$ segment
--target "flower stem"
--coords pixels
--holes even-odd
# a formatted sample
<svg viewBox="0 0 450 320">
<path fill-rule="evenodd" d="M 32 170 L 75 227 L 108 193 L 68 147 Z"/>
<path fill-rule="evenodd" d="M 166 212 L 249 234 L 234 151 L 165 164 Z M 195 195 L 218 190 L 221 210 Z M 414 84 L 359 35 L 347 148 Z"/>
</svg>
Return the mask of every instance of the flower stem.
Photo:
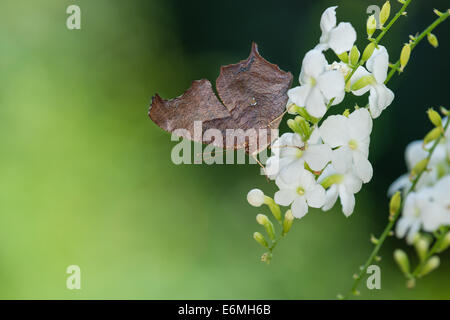
<svg viewBox="0 0 450 320">
<path fill-rule="evenodd" d="M 445 11 L 447 12 L 441 14 L 438 19 L 437 19 L 429 26 L 418 36 L 414 38 L 410 44 L 411 52 L 417 44 L 425 37 L 433 31 L 437 26 L 448 18 L 450 14 L 449 10 Z M 385 83 L 386 84 L 391 78 L 395 73 L 397 71 L 400 69 L 400 59 L 390 68 L 392 68 L 387 77 Z"/>
<path fill-rule="evenodd" d="M 376 39 L 372 41 L 377 45 L 378 45 L 381 40 L 388 31 L 392 26 L 398 19 L 401 16 L 406 12 L 406 9 L 412 0 L 406 0 L 402 7 L 400 9 L 391 20 L 386 27 L 384 27 L 382 31 L 376 38 Z M 351 78 L 358 68 L 359 67 L 365 62 L 361 60 L 354 66 L 353 66 L 352 70 L 347 76 L 345 80 L 346 84 Z"/>
<path fill-rule="evenodd" d="M 352 293 L 355 294 L 359 284 L 365 274 L 367 269 L 373 262 L 387 237 L 391 232 L 402 210 L 403 204 L 402 200 L 402 205 L 392 217 L 378 240 L 376 245 L 365 264 L 360 270 L 355 279 L 353 285 L 351 289 L 343 299 L 347 299 Z M 411 186 L 406 193 L 405 197 L 414 190 L 423 173 L 427 170 L 427 166 L 417 174 L 413 181 Z M 430 159 L 433 153 L 440 141 L 443 137 L 445 133 L 442 133 L 435 141 L 431 148 L 428 151 L 427 160 L 431 160 Z M 450 123 L 450 120 L 446 122 L 443 132 L 446 132 L 447 129 Z"/>
<path fill-rule="evenodd" d="M 435 242 L 432 248 L 428 252 L 424 259 L 420 263 L 411 274 L 411 278 L 415 279 L 419 278 L 419 276 L 423 268 L 431 256 L 432 256 L 436 253 L 438 253 L 442 242 L 446 234 L 449 231 L 449 227 L 446 227 L 441 230 L 441 232 L 437 237 Z"/>
</svg>

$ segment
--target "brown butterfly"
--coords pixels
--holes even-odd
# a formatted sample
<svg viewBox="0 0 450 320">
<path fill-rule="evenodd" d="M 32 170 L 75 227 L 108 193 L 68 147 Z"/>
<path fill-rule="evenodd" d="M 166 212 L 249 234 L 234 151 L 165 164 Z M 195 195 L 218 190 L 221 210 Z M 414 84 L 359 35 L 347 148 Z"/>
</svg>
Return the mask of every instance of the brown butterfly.
<svg viewBox="0 0 450 320">
<path fill-rule="evenodd" d="M 157 94 L 153 97 L 149 113 L 150 118 L 160 127 L 168 132 L 172 132 L 177 129 L 186 129 L 180 135 L 191 140 L 207 144 L 212 143 L 216 146 L 226 149 L 239 149 L 244 148 L 247 153 L 256 153 L 266 148 L 275 137 L 270 133 L 270 129 L 277 129 L 284 113 L 288 98 L 287 91 L 290 87 L 292 82 L 292 73 L 280 70 L 278 66 L 270 63 L 260 56 L 257 46 L 254 42 L 250 54 L 247 59 L 235 64 L 222 66 L 220 74 L 216 81 L 216 86 L 219 98 L 214 92 L 211 83 L 205 79 L 194 81 L 189 89 L 179 97 L 165 101 Z M 215 129 L 220 131 L 222 139 L 213 139 L 203 134 L 209 129 Z M 201 121 L 201 135 L 194 135 L 194 125 L 195 121 Z M 254 141 L 257 140 L 257 147 L 252 151 L 249 147 L 249 141 Z M 227 137 L 230 138 L 230 134 L 234 135 L 227 142 Z M 265 130 L 267 134 L 262 134 Z"/>
</svg>

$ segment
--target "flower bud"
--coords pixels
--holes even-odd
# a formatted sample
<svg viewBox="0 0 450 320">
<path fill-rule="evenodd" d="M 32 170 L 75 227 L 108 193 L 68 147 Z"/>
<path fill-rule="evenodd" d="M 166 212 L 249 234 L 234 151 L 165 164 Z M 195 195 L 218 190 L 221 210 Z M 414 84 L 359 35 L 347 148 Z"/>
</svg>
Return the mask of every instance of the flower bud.
<svg viewBox="0 0 450 320">
<path fill-rule="evenodd" d="M 421 236 L 416 240 L 414 244 L 417 254 L 422 262 L 423 261 L 424 261 L 428 252 L 429 246 L 430 243 L 426 237 Z"/>
<path fill-rule="evenodd" d="M 375 49 L 375 44 L 374 42 L 370 42 L 366 47 L 363 52 L 362 59 L 361 63 L 362 63 L 366 61 L 370 58 L 373 53 Z"/>
<path fill-rule="evenodd" d="M 401 192 L 399 191 L 397 191 L 392 197 L 390 201 L 389 212 L 390 212 L 390 216 L 392 217 L 397 213 L 400 208 L 401 204 Z"/>
<path fill-rule="evenodd" d="M 411 175 L 413 176 L 417 176 L 418 174 L 426 169 L 429 161 L 426 157 L 415 164 L 411 171 Z"/>
<path fill-rule="evenodd" d="M 344 51 L 344 52 L 338 55 L 337 55 L 342 62 L 347 63 L 348 63 L 349 60 L 348 53 Z"/>
<path fill-rule="evenodd" d="M 286 106 L 286 109 L 289 114 L 296 114 L 296 107 L 297 107 L 295 103 L 294 103 L 289 100 L 288 101 L 288 102 Z"/>
<path fill-rule="evenodd" d="M 433 128 L 425 137 L 423 141 L 423 145 L 425 146 L 426 145 L 430 142 L 431 142 L 439 138 L 440 137 L 442 133 L 442 129 L 440 128 Z"/>
<path fill-rule="evenodd" d="M 368 76 L 364 76 L 359 79 L 351 86 L 351 90 L 354 91 L 360 90 L 368 85 L 372 84 L 374 81 L 374 79 L 372 75 L 366 75 Z"/>
<path fill-rule="evenodd" d="M 264 237 L 261 233 L 257 232 L 256 231 L 253 235 L 253 237 L 255 240 L 256 241 L 261 245 L 266 248 L 268 248 L 268 244 L 265 239 Z"/>
<path fill-rule="evenodd" d="M 344 176 L 340 174 L 333 174 L 323 179 L 323 180 L 320 184 L 326 189 L 330 187 L 335 184 L 338 184 L 342 182 Z"/>
<path fill-rule="evenodd" d="M 258 214 L 256 217 L 257 222 L 264 227 L 271 240 L 275 240 L 275 232 L 274 227 L 272 223 L 267 216 L 262 214 Z"/>
<path fill-rule="evenodd" d="M 309 124 L 305 119 L 300 116 L 296 116 L 294 120 L 297 123 L 301 130 L 302 134 L 301 134 L 303 141 L 307 141 L 309 138 L 312 132 Z"/>
<path fill-rule="evenodd" d="M 398 249 L 394 251 L 394 259 L 398 265 L 401 271 L 406 275 L 408 275 L 410 272 L 409 261 L 407 254 L 402 250 Z"/>
<path fill-rule="evenodd" d="M 350 114 L 350 109 L 345 109 L 342 115 L 348 118 Z"/>
<path fill-rule="evenodd" d="M 295 111 L 302 117 L 312 123 L 317 123 L 321 119 L 313 117 L 310 115 L 309 114 L 304 107 L 299 107 L 297 105 Z"/>
<path fill-rule="evenodd" d="M 350 52 L 350 61 L 351 65 L 356 66 L 358 62 L 360 57 L 360 53 L 356 45 L 354 46 L 353 46 Z"/>
<path fill-rule="evenodd" d="M 442 241 L 440 245 L 439 252 L 443 252 L 444 251 L 450 247 L 450 231 L 448 232 L 447 232 Z"/>
<path fill-rule="evenodd" d="M 367 32 L 369 39 L 371 38 L 375 31 L 377 26 L 375 17 L 374 15 L 370 15 L 367 20 L 367 26 L 366 24 Z"/>
<path fill-rule="evenodd" d="M 442 119 L 438 112 L 437 113 L 434 109 L 430 108 L 431 109 L 428 109 L 427 113 L 430 120 L 436 127 L 441 127 L 442 125 Z"/>
<path fill-rule="evenodd" d="M 386 1 L 382 7 L 381 11 L 380 12 L 380 24 L 383 25 L 388 19 L 390 15 L 390 8 L 391 10 L 390 2 L 388 1 Z"/>
<path fill-rule="evenodd" d="M 411 50 L 410 44 L 405 44 L 403 48 L 402 49 L 400 57 L 400 71 L 403 71 L 408 62 L 410 58 Z"/>
<path fill-rule="evenodd" d="M 259 207 L 264 204 L 265 200 L 265 196 L 263 192 L 259 189 L 253 189 L 249 191 L 247 195 L 247 200 L 249 203 L 251 205 L 255 207 Z"/>
<path fill-rule="evenodd" d="M 302 130 L 298 124 L 294 119 L 288 119 L 287 122 L 288 127 L 294 132 L 297 133 L 302 136 L 303 134 Z"/>
<path fill-rule="evenodd" d="M 283 223 L 283 235 L 287 233 L 288 233 L 292 226 L 294 219 L 294 217 L 291 210 L 289 210 L 285 213 L 285 217 Z"/>
<path fill-rule="evenodd" d="M 278 204 L 276 204 L 274 200 L 271 198 L 267 196 L 265 196 L 265 200 L 264 202 L 269 208 L 272 214 L 275 218 L 277 220 L 281 222 L 281 210 Z"/>
<path fill-rule="evenodd" d="M 438 256 L 434 256 L 430 258 L 423 267 L 419 274 L 420 277 L 422 277 L 428 274 L 434 270 L 439 267 L 440 263 L 440 259 Z"/>
<path fill-rule="evenodd" d="M 449 110 L 442 106 L 440 108 L 441 113 L 445 116 L 448 116 L 449 114 Z"/>
<path fill-rule="evenodd" d="M 439 44 L 438 41 L 437 37 L 434 34 L 430 33 L 427 36 L 428 42 L 435 48 L 437 48 Z"/>
</svg>

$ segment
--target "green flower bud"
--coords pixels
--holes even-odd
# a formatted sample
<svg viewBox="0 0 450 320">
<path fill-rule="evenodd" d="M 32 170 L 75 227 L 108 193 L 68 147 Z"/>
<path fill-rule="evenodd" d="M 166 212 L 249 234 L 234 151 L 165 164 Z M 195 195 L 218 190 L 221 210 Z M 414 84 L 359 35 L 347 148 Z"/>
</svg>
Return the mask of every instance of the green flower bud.
<svg viewBox="0 0 450 320">
<path fill-rule="evenodd" d="M 411 176 L 417 176 L 418 174 L 426 169 L 429 161 L 426 157 L 415 164 L 411 171 Z"/>
<path fill-rule="evenodd" d="M 262 214 L 258 214 L 256 217 L 257 222 L 264 227 L 271 240 L 275 240 L 275 232 L 274 227 L 272 223 L 267 216 Z"/>
<path fill-rule="evenodd" d="M 302 135 L 303 135 L 302 129 L 300 127 L 297 122 L 293 119 L 288 119 L 287 122 L 288 127 L 294 132 L 299 134 Z"/>
<path fill-rule="evenodd" d="M 423 261 L 424 261 L 428 252 L 429 246 L 430 244 L 427 238 L 422 236 L 416 240 L 414 244 L 417 254 L 422 262 Z"/>
<path fill-rule="evenodd" d="M 430 142 L 431 142 L 437 139 L 441 136 L 442 132 L 442 128 L 433 128 L 425 137 L 423 141 L 423 144 L 424 146 Z"/>
<path fill-rule="evenodd" d="M 305 119 L 300 116 L 298 116 L 294 119 L 300 128 L 302 132 L 301 136 L 303 141 L 307 141 L 309 138 L 312 132 L 309 124 Z"/>
<path fill-rule="evenodd" d="M 348 63 L 349 59 L 348 54 L 347 52 L 344 52 L 338 55 L 338 56 L 341 61 L 345 63 Z"/>
<path fill-rule="evenodd" d="M 438 112 L 437 113 L 434 109 L 430 108 L 431 109 L 428 109 L 427 113 L 430 120 L 436 127 L 442 127 L 442 119 Z"/>
<path fill-rule="evenodd" d="M 283 223 L 283 235 L 287 233 L 288 233 L 292 226 L 294 219 L 294 217 L 291 210 L 289 210 L 285 213 L 285 217 Z"/>
<path fill-rule="evenodd" d="M 419 274 L 420 277 L 422 277 L 428 274 L 434 270 L 439 267 L 440 263 L 440 259 L 438 256 L 434 256 L 429 259 L 428 260 L 422 269 Z"/>
<path fill-rule="evenodd" d="M 262 246 L 266 248 L 268 248 L 268 244 L 265 239 L 263 235 L 260 233 L 259 232 L 255 232 L 253 235 L 253 237 L 255 240 L 256 241 Z"/>
<path fill-rule="evenodd" d="M 334 174 L 325 178 L 320 184 L 326 189 L 330 187 L 334 184 L 338 184 L 342 182 L 344 176 L 340 174 Z"/>
<path fill-rule="evenodd" d="M 440 109 L 441 113 L 445 116 L 448 116 L 449 114 L 449 109 L 448 111 L 445 107 L 441 106 Z"/>
<path fill-rule="evenodd" d="M 389 212 L 390 212 L 390 216 L 392 217 L 397 213 L 400 208 L 401 204 L 401 192 L 399 191 L 397 191 L 392 197 L 390 201 Z"/>
<path fill-rule="evenodd" d="M 386 1 L 383 6 L 380 12 L 380 21 L 381 25 L 385 25 L 384 24 L 388 19 L 390 15 L 390 12 L 391 6 L 389 1 Z"/>
<path fill-rule="evenodd" d="M 271 198 L 267 196 L 264 197 L 264 202 L 269 208 L 275 219 L 281 222 L 281 210 L 278 204 L 276 204 L 274 200 Z"/>
<path fill-rule="evenodd" d="M 374 80 L 375 81 L 373 76 L 371 75 L 366 75 L 368 76 L 364 76 L 359 79 L 351 86 L 351 90 L 354 91 L 359 90 L 367 86 L 368 85 L 373 84 Z"/>
<path fill-rule="evenodd" d="M 376 29 L 377 25 L 376 24 L 376 20 L 374 15 L 372 15 L 368 17 L 367 21 L 367 25 L 366 25 L 368 37 L 370 39 L 374 33 Z"/>
<path fill-rule="evenodd" d="M 360 53 L 356 45 L 354 46 L 353 46 L 350 52 L 350 61 L 351 65 L 356 66 L 358 62 L 360 57 Z"/>
<path fill-rule="evenodd" d="M 370 42 L 366 47 L 363 52 L 362 59 L 361 63 L 362 63 L 366 61 L 370 58 L 373 53 L 375 49 L 375 44 L 374 42 Z"/>
<path fill-rule="evenodd" d="M 438 41 L 437 37 L 434 34 L 430 33 L 427 36 L 428 42 L 435 48 L 437 48 L 439 44 Z"/>
<path fill-rule="evenodd" d="M 410 58 L 411 50 L 410 44 L 405 44 L 403 48 L 402 49 L 400 57 L 400 62 L 401 68 L 400 66 L 400 71 L 403 71 L 408 62 Z"/>
<path fill-rule="evenodd" d="M 309 114 L 304 107 L 300 107 L 296 106 L 295 111 L 297 113 L 302 117 L 312 123 L 317 123 L 321 119 L 313 117 L 310 115 Z"/>
<path fill-rule="evenodd" d="M 346 117 L 349 117 L 350 113 L 350 109 L 345 109 L 342 115 Z"/>
<path fill-rule="evenodd" d="M 402 250 L 398 249 L 394 251 L 394 259 L 398 265 L 400 269 L 405 275 L 409 275 L 410 271 L 409 260 L 407 254 Z"/>
<path fill-rule="evenodd" d="M 447 232 L 442 241 L 440 245 L 439 252 L 443 252 L 444 251 L 450 247 L 450 231 L 448 232 Z"/>
</svg>

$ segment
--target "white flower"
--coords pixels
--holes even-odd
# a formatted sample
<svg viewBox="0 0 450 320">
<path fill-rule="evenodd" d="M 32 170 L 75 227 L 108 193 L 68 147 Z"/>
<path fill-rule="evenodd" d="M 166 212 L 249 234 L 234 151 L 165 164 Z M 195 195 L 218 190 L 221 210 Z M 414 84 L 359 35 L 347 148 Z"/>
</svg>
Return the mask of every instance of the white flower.
<svg viewBox="0 0 450 320">
<path fill-rule="evenodd" d="M 447 175 L 439 180 L 430 190 L 428 194 L 428 199 L 430 202 L 430 208 L 423 216 L 423 227 L 425 231 L 431 232 L 437 230 L 441 226 L 450 225 L 450 175 Z"/>
<path fill-rule="evenodd" d="M 362 181 L 356 174 L 352 168 L 347 172 L 343 174 L 338 174 L 332 165 L 328 165 L 324 170 L 318 180 L 321 184 L 326 179 L 332 179 L 333 183 L 326 191 L 326 199 L 322 210 L 326 211 L 331 209 L 334 205 L 339 197 L 342 206 L 342 210 L 346 217 L 350 216 L 353 212 L 355 204 L 355 199 L 354 194 L 360 191 L 362 185 Z"/>
<path fill-rule="evenodd" d="M 333 101 L 333 105 L 342 100 L 345 93 L 344 89 L 345 85 L 345 80 L 343 75 L 339 71 L 333 70 L 327 70 L 328 64 L 323 54 L 318 50 L 310 50 L 305 56 L 302 63 L 302 67 L 299 78 L 300 86 L 293 88 L 288 91 L 288 96 L 290 100 L 298 106 L 305 107 L 308 113 L 312 116 L 318 118 L 322 117 L 327 111 L 326 105 L 333 97 L 337 102 Z"/>
<path fill-rule="evenodd" d="M 407 234 L 407 243 L 412 244 L 416 235 L 420 229 L 422 225 L 422 214 L 428 210 L 430 205 L 427 195 L 428 190 L 425 189 L 417 193 L 412 191 L 406 198 L 402 213 L 402 216 L 399 220 L 396 226 L 396 233 L 397 237 L 402 238 Z"/>
<path fill-rule="evenodd" d="M 332 163 L 337 172 L 342 174 L 348 172 L 353 164 L 358 177 L 365 183 L 371 180 L 373 172 L 372 166 L 368 160 L 370 136 L 372 128 L 372 120 L 369 113 L 366 109 L 362 108 L 351 113 L 348 118 L 342 115 L 329 116 L 323 123 L 320 128 L 320 134 L 324 142 L 336 149 L 332 151 Z"/>
<path fill-rule="evenodd" d="M 389 57 L 386 48 L 380 45 L 379 48 L 375 49 L 372 55 L 367 61 L 366 65 L 371 74 L 363 67 L 359 67 L 353 75 L 351 80 L 352 84 L 364 76 L 368 76 L 372 75 L 371 83 L 367 86 L 361 89 L 352 91 L 355 95 L 359 96 L 364 94 L 370 90 L 369 101 L 369 108 L 373 118 L 377 118 L 381 113 L 385 109 L 391 104 L 394 98 L 394 94 L 384 83 L 387 77 L 387 74 L 389 62 Z"/>
<path fill-rule="evenodd" d="M 287 181 L 280 176 L 276 179 L 276 183 L 280 190 L 275 193 L 274 199 L 277 204 L 285 206 L 292 204 L 291 210 L 293 215 L 297 218 L 302 218 L 308 211 L 308 206 L 316 208 L 319 208 L 323 206 L 325 199 L 325 190 L 321 185 L 317 183 L 312 173 L 304 169 L 293 172 L 288 178 Z"/>
<path fill-rule="evenodd" d="M 269 178 L 274 179 L 279 175 L 289 175 L 294 171 L 300 170 L 304 169 L 305 161 L 311 169 L 315 171 L 319 171 L 323 169 L 328 162 L 331 161 L 331 149 L 328 145 L 321 143 L 318 129 L 315 129 L 312 133 L 307 143 L 304 143 L 301 138 L 297 133 L 284 133 L 272 146 L 273 156 L 268 159 L 266 163 L 266 171 L 268 174 Z"/>
<path fill-rule="evenodd" d="M 263 192 L 259 189 L 253 189 L 249 191 L 247 195 L 247 200 L 249 203 L 251 205 L 255 207 L 259 207 L 264 204 L 265 200 L 265 196 Z"/>
<path fill-rule="evenodd" d="M 446 147 L 442 144 L 438 144 L 431 157 L 428 166 L 429 170 L 423 172 L 416 186 L 416 190 L 418 190 L 425 186 L 433 185 L 438 179 L 442 171 L 448 171 L 448 165 L 446 161 Z M 409 143 L 405 150 L 405 161 L 409 172 L 420 161 L 427 157 L 428 151 L 423 149 L 423 140 L 417 140 Z M 409 178 L 409 174 L 404 174 L 392 183 L 388 191 L 388 195 L 391 195 L 401 189 L 405 190 L 411 187 L 412 183 Z"/>
<path fill-rule="evenodd" d="M 322 51 L 331 48 L 336 54 L 340 54 L 347 51 L 351 50 L 356 40 L 357 35 L 355 30 L 350 23 L 346 22 L 341 22 L 336 27 L 336 11 L 337 6 L 333 6 L 326 9 L 323 13 L 321 17 L 320 26 L 322 33 L 320 40 L 320 44 L 315 48 Z"/>
</svg>

